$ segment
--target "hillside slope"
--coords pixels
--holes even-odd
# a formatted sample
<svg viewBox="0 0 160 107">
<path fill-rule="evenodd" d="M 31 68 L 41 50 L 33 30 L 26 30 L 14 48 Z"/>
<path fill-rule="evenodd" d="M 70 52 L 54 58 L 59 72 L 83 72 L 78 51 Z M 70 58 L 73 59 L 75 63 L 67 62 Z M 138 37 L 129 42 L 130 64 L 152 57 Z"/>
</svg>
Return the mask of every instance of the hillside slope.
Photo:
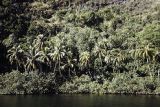
<svg viewBox="0 0 160 107">
<path fill-rule="evenodd" d="M 10 2 L 10 0 L 2 0 L 0 8 L 0 20 L 1 18 L 0 27 L 0 46 L 2 47 L 0 51 L 0 59 L 2 59 L 0 63 L 0 72 L 4 73 L 7 71 L 18 70 L 7 74 L 0 76 L 0 90 L 3 90 L 2 93 L 13 93 L 18 94 L 17 90 L 22 90 L 22 93 L 46 93 L 53 93 L 48 90 L 64 93 L 119 93 L 160 94 L 160 88 L 159 80 L 160 76 L 160 0 L 106 0 L 106 2 L 98 4 L 96 0 L 84 0 L 84 2 L 77 0 L 71 0 L 71 2 L 60 0 L 27 0 Z M 34 82 L 35 84 L 39 84 L 41 88 L 33 87 Z M 9 76 L 12 82 L 2 81 L 7 79 Z M 23 78 L 27 78 L 30 77 L 30 81 Z M 33 85 L 27 82 L 33 82 Z M 18 87 L 14 85 L 18 83 Z M 15 87 L 12 89 L 7 87 Z M 36 90 L 29 91 L 34 88 Z M 39 72 L 35 74 L 32 72 Z M 44 85 L 44 80 L 46 84 Z"/>
</svg>

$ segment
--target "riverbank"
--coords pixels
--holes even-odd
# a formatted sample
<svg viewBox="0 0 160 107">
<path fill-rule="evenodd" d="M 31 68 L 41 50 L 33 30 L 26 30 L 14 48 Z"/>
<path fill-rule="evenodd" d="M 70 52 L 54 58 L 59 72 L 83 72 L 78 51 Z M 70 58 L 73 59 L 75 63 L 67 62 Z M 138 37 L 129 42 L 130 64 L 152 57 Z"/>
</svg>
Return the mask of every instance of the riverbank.
<svg viewBox="0 0 160 107">
<path fill-rule="evenodd" d="M 41 74 L 33 73 L 21 73 L 17 71 L 13 71 L 13 72 L 5 74 L 6 75 L 0 75 L 0 94 L 14 95 L 17 94 L 27 95 L 27 94 L 31 95 L 38 94 L 58 94 L 123 94 L 144 95 L 159 95 L 160 93 L 160 84 L 158 79 L 151 77 L 140 77 L 134 76 L 131 74 L 127 75 L 123 74 L 112 74 L 112 78 L 96 77 L 94 79 L 90 77 L 87 75 L 81 75 L 80 77 L 76 76 L 70 79 L 63 82 L 59 82 L 60 78 L 58 80 L 53 73 Z"/>
</svg>

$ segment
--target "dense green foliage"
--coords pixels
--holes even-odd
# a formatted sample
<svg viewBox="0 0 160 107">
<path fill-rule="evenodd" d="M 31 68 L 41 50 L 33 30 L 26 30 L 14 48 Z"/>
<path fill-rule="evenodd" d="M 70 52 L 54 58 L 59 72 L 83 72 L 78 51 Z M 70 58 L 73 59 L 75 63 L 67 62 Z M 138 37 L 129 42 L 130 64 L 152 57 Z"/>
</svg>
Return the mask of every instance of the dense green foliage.
<svg viewBox="0 0 160 107">
<path fill-rule="evenodd" d="M 0 94 L 53 94 L 51 93 L 55 92 L 57 85 L 56 87 L 55 75 L 52 73 L 50 73 L 46 75 L 41 73 L 42 74 L 38 74 L 31 72 L 33 73 L 21 73 L 17 71 L 13 71 L 10 73 L 6 73 L 8 74 L 2 75 L 0 77 Z"/>
<path fill-rule="evenodd" d="M 53 93 L 50 91 L 65 93 L 126 93 L 159 94 L 160 92 L 159 80 L 160 76 L 160 5 L 159 0 L 114 0 L 116 1 L 109 0 L 98 6 L 90 5 L 93 0 L 87 0 L 83 3 L 78 3 L 78 0 L 71 0 L 71 2 L 57 0 L 30 0 L 22 2 L 10 2 L 10 0 L 2 0 L 2 5 L 0 8 L 1 13 L 0 16 L 1 20 L 0 27 L 0 43 L 4 50 L 0 52 L 0 57 L 5 56 L 3 59 L 7 64 L 9 66 L 7 62 L 10 62 L 10 66 L 8 70 L 16 70 L 20 72 L 13 72 L 0 76 L 0 90 L 5 94 L 16 94 Z M 7 77 L 12 79 L 10 81 L 6 81 Z M 34 85 L 35 81 L 38 86 L 38 88 Z M 37 74 L 33 73 L 31 72 L 37 72 Z M 27 80 L 28 77 L 32 79 Z"/>
<path fill-rule="evenodd" d="M 60 92 L 65 93 L 81 93 L 104 94 L 110 93 L 123 94 L 160 94 L 159 91 L 160 87 L 159 80 L 154 79 L 154 77 L 152 78 L 148 77 L 140 78 L 142 77 L 133 76 L 133 74 L 113 74 L 112 78 L 113 79 L 109 80 L 102 76 L 97 76 L 97 80 L 95 81 L 93 81 L 90 77 L 86 75 L 82 75 L 81 77 L 75 77 L 69 82 L 65 82 L 59 89 Z"/>
</svg>

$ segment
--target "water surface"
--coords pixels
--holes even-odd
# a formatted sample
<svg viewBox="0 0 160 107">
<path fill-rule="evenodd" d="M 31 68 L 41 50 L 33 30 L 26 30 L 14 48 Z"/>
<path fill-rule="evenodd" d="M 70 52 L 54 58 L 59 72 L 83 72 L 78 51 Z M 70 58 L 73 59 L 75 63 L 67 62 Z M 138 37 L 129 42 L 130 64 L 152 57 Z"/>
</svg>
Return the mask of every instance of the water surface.
<svg viewBox="0 0 160 107">
<path fill-rule="evenodd" d="M 1 95 L 0 98 L 0 107 L 160 107 L 160 96 L 139 96 L 113 95 L 61 95 L 43 96 L 5 96 Z"/>
</svg>

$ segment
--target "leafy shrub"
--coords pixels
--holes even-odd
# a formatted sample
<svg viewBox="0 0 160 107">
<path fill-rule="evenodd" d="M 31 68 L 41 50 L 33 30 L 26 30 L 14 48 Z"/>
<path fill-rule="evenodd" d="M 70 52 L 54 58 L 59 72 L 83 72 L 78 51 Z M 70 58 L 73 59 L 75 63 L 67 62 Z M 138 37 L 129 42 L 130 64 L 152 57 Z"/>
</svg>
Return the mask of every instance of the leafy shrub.
<svg viewBox="0 0 160 107">
<path fill-rule="evenodd" d="M 62 93 L 93 93 L 91 94 L 112 93 L 129 94 L 151 94 L 160 93 L 159 90 L 159 83 L 156 79 L 152 80 L 151 79 L 150 77 L 135 77 L 137 76 L 132 77 L 131 75 L 121 74 L 115 74 L 113 78 L 111 80 L 105 79 L 104 78 L 103 83 L 98 83 L 98 81 L 93 81 L 89 76 L 85 75 L 83 75 L 79 77 L 75 77 L 69 81 L 68 81 L 64 83 L 59 87 L 59 91 Z"/>
<path fill-rule="evenodd" d="M 67 13 L 65 17 L 67 18 L 65 18 L 68 22 L 72 22 L 76 20 L 77 16 L 76 17 L 75 13 Z"/>
<path fill-rule="evenodd" d="M 97 93 L 95 94 L 100 93 L 98 94 L 102 93 L 105 93 L 106 89 L 105 91 L 102 87 L 102 85 L 95 81 L 92 81 L 90 77 L 86 75 L 82 75 L 81 77 L 74 77 L 72 80 L 72 81 L 64 83 L 59 89 L 61 93 Z"/>
<path fill-rule="evenodd" d="M 84 12 L 82 11 L 79 17 L 79 20 L 84 24 L 88 26 L 94 26 L 98 25 L 103 22 L 103 19 L 96 14 L 95 12 L 91 11 Z"/>
<path fill-rule="evenodd" d="M 115 30 L 121 28 L 123 24 L 125 19 L 122 17 L 116 17 L 112 19 L 111 22 L 110 27 Z"/>
<path fill-rule="evenodd" d="M 49 5 L 47 3 L 39 2 L 33 2 L 31 5 L 32 10 L 33 9 L 36 9 L 41 10 L 50 8 L 49 7 Z"/>
<path fill-rule="evenodd" d="M 47 35 L 48 36 L 52 35 L 56 35 L 57 33 L 61 31 L 62 27 L 61 28 L 60 24 L 55 24 L 50 22 L 46 22 L 42 20 L 36 20 L 32 22 L 28 29 L 28 35 L 31 36 L 35 36 L 41 34 Z"/>
<path fill-rule="evenodd" d="M 118 75 L 114 77 L 108 87 L 109 94 L 110 93 L 124 93 L 129 91 L 129 85 L 126 83 L 129 81 L 129 77 L 127 76 L 118 74 Z"/>
<path fill-rule="evenodd" d="M 105 8 L 101 9 L 100 9 L 97 14 L 105 20 L 108 21 L 114 18 L 114 14 L 112 13 L 111 9 Z"/>
<path fill-rule="evenodd" d="M 0 76 L 0 92 L 1 92 L 0 94 L 41 94 L 54 93 L 55 91 L 55 75 L 53 73 L 45 74 L 37 74 L 32 72 L 28 74 L 29 73 L 21 73 L 17 71 L 12 71 L 11 73 L 7 73 L 3 75 Z"/>
<path fill-rule="evenodd" d="M 160 93 L 158 92 L 159 88 L 157 87 L 159 87 L 159 83 L 157 79 L 153 78 L 155 79 L 150 79 L 152 78 L 148 76 L 146 77 L 132 77 L 128 75 L 123 74 L 119 74 L 115 76 L 108 86 L 108 92 L 111 93 L 125 93 L 140 94 L 151 94 Z"/>
<path fill-rule="evenodd" d="M 160 25 L 155 23 L 154 25 L 154 23 L 152 24 L 146 25 L 143 30 L 140 34 L 140 37 L 145 40 L 146 40 L 150 43 L 152 43 L 156 46 L 159 47 L 160 45 Z"/>
<path fill-rule="evenodd" d="M 147 70 L 149 70 L 147 65 L 144 65 L 140 67 L 137 71 L 138 76 L 143 77 L 148 76 L 149 75 L 149 71 Z"/>
</svg>

